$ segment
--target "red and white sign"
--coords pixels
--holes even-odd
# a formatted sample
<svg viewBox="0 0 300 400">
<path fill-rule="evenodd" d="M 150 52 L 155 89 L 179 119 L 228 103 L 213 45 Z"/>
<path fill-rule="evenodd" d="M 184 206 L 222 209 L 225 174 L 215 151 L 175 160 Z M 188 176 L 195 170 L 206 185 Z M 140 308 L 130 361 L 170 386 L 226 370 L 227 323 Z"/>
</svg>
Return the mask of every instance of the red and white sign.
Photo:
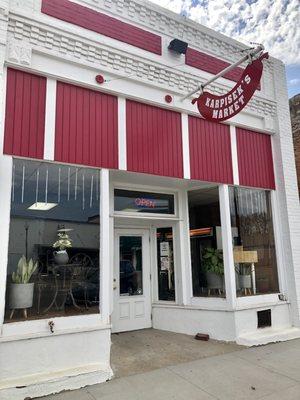
<svg viewBox="0 0 300 400">
<path fill-rule="evenodd" d="M 205 119 L 213 121 L 223 121 L 232 117 L 241 111 L 249 101 L 257 88 L 258 88 L 263 70 L 263 65 L 262 61 L 264 58 L 268 58 L 268 53 L 264 53 L 257 59 L 251 62 L 245 69 L 240 79 L 230 92 L 221 96 L 214 95 L 208 92 L 204 92 L 197 98 L 192 101 L 193 105 L 196 101 L 200 113 Z"/>
</svg>

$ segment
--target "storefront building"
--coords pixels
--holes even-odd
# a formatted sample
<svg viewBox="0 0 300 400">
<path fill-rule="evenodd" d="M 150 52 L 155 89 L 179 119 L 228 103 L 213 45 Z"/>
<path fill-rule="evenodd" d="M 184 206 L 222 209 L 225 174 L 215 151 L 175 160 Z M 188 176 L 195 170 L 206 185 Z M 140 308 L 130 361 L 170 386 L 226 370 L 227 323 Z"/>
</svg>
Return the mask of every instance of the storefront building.
<svg viewBox="0 0 300 400">
<path fill-rule="evenodd" d="M 191 98 L 181 101 L 186 93 L 240 57 L 242 44 L 145 1 L 96 0 L 1 0 L 1 116 L 0 195 L 1 220 L 0 229 L 0 397 L 4 399 L 22 399 L 101 382 L 112 377 L 110 358 L 111 333 L 152 327 L 186 334 L 207 333 L 214 339 L 253 345 L 300 337 L 300 211 L 284 67 L 282 62 L 273 58 L 266 59 L 260 87 L 244 110 L 223 124 L 202 119 Z M 208 87 L 215 94 L 227 93 L 239 78 L 245 65 L 241 65 Z M 167 48 L 175 37 L 189 44 L 186 54 Z"/>
</svg>

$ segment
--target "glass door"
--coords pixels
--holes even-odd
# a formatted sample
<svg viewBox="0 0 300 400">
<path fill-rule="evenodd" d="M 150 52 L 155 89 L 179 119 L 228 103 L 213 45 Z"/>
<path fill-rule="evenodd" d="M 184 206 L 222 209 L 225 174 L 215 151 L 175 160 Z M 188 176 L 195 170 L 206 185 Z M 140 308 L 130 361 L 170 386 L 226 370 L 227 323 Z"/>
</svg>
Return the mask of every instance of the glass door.
<svg viewBox="0 0 300 400">
<path fill-rule="evenodd" d="M 115 332 L 127 331 L 151 327 L 151 308 L 150 285 L 150 262 L 149 239 L 149 232 L 145 230 L 133 229 L 129 229 L 123 230 L 119 229 L 115 231 L 115 250 L 113 287 L 114 291 L 114 307 L 112 317 L 112 331 Z"/>
</svg>

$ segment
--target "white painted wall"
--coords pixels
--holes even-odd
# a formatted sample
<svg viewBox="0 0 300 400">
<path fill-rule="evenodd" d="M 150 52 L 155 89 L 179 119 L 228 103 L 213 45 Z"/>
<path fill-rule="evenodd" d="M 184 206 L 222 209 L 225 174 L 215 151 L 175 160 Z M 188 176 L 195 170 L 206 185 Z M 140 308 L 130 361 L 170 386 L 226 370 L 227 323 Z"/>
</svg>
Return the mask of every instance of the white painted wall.
<svg viewBox="0 0 300 400">
<path fill-rule="evenodd" d="M 29 335 L 17 338 L 1 338 L 0 343 L 0 396 L 2 400 L 22 400 L 26 397 L 35 397 L 57 392 L 66 389 L 74 389 L 88 385 L 103 382 L 111 378 L 112 372 L 110 365 L 110 329 L 101 325 L 100 320 L 88 330 L 60 331 L 60 324 L 59 319 L 54 319 L 55 325 L 55 333 L 51 334 L 48 327 L 47 334 L 32 339 Z M 21 387 L 16 390 L 16 386 Z"/>
<path fill-rule="evenodd" d="M 281 279 L 282 284 L 285 282 L 287 286 L 287 295 L 291 303 L 292 321 L 294 325 L 300 326 L 300 218 L 300 209 L 296 173 L 291 127 L 284 64 L 280 61 L 276 60 L 274 63 L 274 75 L 276 78 L 274 81 L 274 87 L 277 103 L 277 132 L 272 138 L 272 143 L 275 174 L 275 180 L 277 189 L 273 197 L 274 210 L 276 214 L 275 219 L 276 223 L 277 244 L 279 235 L 281 239 L 280 258 L 280 275 L 284 274 L 287 279 Z"/>
<path fill-rule="evenodd" d="M 197 333 L 202 333 L 209 334 L 212 339 L 228 341 L 234 341 L 236 337 L 234 317 L 234 313 L 219 310 L 195 308 L 186 306 L 186 307 L 159 305 L 153 305 L 153 328 L 158 329 L 193 335 Z"/>
<path fill-rule="evenodd" d="M 263 306 L 255 305 L 257 306 L 235 310 L 223 310 L 217 307 L 214 309 L 199 307 L 168 305 L 163 304 L 157 305 L 153 305 L 153 328 L 158 329 L 191 335 L 195 335 L 199 333 L 209 334 L 211 339 L 226 341 L 235 341 L 238 343 L 250 346 L 291 339 L 300 338 L 300 330 L 291 327 L 291 324 L 288 304 L 274 301 Z M 257 311 L 271 309 L 272 321 L 272 327 L 257 329 Z"/>
</svg>

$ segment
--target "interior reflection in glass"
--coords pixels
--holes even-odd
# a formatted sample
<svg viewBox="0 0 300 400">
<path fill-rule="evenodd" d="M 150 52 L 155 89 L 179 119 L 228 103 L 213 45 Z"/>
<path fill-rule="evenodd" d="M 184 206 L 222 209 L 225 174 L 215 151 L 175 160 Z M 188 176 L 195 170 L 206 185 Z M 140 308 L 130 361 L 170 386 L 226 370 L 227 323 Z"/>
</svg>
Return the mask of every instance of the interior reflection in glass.
<svg viewBox="0 0 300 400">
<path fill-rule="evenodd" d="M 143 295 L 142 272 L 142 237 L 138 236 L 120 236 L 120 295 Z"/>
</svg>

